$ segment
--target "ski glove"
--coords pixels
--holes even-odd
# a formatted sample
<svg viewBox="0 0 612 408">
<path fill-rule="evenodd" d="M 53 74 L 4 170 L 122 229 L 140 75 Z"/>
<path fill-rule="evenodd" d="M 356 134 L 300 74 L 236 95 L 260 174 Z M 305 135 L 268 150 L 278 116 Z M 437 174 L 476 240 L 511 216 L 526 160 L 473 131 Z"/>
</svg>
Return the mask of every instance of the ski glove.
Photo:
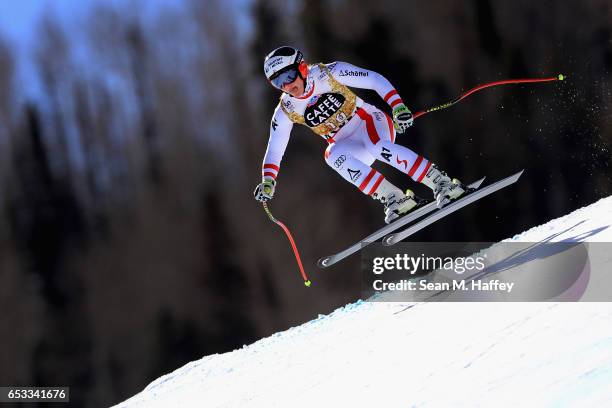
<svg viewBox="0 0 612 408">
<path fill-rule="evenodd" d="M 399 103 L 393 110 L 393 120 L 395 129 L 399 133 L 404 133 L 413 123 L 413 116 L 410 110 L 402 103 Z"/>
<path fill-rule="evenodd" d="M 272 179 L 264 179 L 256 188 L 254 192 L 254 196 L 256 200 L 261 202 L 265 202 L 273 198 L 275 190 L 275 186 L 276 182 Z"/>
</svg>

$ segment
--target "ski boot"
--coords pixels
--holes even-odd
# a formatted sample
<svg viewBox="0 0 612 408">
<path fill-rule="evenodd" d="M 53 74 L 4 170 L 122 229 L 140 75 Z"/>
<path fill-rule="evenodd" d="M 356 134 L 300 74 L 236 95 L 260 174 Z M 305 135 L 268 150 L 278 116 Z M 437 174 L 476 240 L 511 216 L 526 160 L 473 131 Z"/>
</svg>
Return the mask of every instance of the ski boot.
<svg viewBox="0 0 612 408">
<path fill-rule="evenodd" d="M 397 187 L 384 179 L 379 186 L 374 194 L 372 194 L 372 198 L 379 201 L 384 204 L 385 222 L 388 224 L 398 218 L 402 215 L 407 213 L 419 205 L 426 201 L 416 196 L 411 190 L 407 190 L 405 194 Z"/>
<path fill-rule="evenodd" d="M 412 210 L 418 204 L 417 199 L 411 190 L 407 190 L 405 194 L 398 190 L 390 193 L 380 200 L 384 204 L 385 222 L 388 224 Z"/>
<path fill-rule="evenodd" d="M 445 172 L 440 171 L 436 166 L 432 164 L 425 177 L 423 178 L 422 183 L 432 189 L 436 202 L 437 208 L 442 208 L 451 201 L 459 197 L 465 193 L 466 189 L 458 179 L 450 179 Z"/>
</svg>

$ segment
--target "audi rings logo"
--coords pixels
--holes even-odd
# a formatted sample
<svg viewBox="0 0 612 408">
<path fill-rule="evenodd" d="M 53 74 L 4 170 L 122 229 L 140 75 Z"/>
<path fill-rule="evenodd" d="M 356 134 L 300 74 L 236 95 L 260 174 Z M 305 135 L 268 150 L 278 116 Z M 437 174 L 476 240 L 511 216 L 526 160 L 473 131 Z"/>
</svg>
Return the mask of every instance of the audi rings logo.
<svg viewBox="0 0 612 408">
<path fill-rule="evenodd" d="M 336 160 L 334 163 L 334 167 L 339 168 L 340 168 L 342 164 L 346 161 L 346 156 L 344 155 L 340 155 Z"/>
</svg>

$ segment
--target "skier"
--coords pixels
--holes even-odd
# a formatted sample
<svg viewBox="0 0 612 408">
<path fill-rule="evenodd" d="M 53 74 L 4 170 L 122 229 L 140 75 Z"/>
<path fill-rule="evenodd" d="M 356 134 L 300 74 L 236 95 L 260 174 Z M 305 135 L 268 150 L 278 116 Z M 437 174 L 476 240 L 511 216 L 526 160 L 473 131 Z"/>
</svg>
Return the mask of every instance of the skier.
<svg viewBox="0 0 612 408">
<path fill-rule="evenodd" d="M 255 199 L 262 202 L 273 198 L 281 162 L 294 123 L 306 125 L 329 143 L 324 155 L 326 163 L 346 180 L 384 205 L 385 222 L 389 223 L 413 209 L 417 204 L 416 198 L 410 190 L 404 193 L 381 174 L 370 167 L 375 160 L 383 161 L 432 189 L 438 208 L 466 192 L 458 180 L 452 180 L 428 160 L 406 147 L 395 144 L 396 132 L 403 133 L 413 124 L 412 114 L 390 82 L 380 74 L 343 62 L 308 64 L 304 61 L 302 53 L 294 47 L 282 46 L 269 53 L 264 59 L 264 73 L 271 84 L 283 92 L 271 120 L 269 140 L 262 167 L 262 181 L 254 191 Z M 385 113 L 356 96 L 349 87 L 375 90 L 392 109 L 393 120 Z"/>
</svg>

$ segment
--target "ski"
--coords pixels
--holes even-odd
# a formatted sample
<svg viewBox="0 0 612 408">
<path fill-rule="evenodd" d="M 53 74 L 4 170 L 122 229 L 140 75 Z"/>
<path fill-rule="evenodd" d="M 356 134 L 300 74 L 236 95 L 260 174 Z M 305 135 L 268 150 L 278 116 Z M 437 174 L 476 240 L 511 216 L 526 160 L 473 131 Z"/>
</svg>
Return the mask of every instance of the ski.
<svg viewBox="0 0 612 408">
<path fill-rule="evenodd" d="M 384 238 L 382 242 L 384 246 L 390 246 L 395 244 L 410 236 L 431 224 L 478 200 L 506 187 L 516 182 L 520 177 L 524 170 L 522 170 L 514 174 L 485 187 L 481 188 L 461 197 L 423 219 L 403 230 L 399 232 L 392 233 Z"/>
<path fill-rule="evenodd" d="M 428 214 L 437 209 L 436 202 L 432 201 L 418 207 L 402 217 L 383 227 L 367 237 L 344 250 L 338 253 L 318 259 L 317 265 L 322 269 L 326 268 L 334 264 L 358 251 L 364 247 L 374 242 L 401 227 L 419 218 Z M 484 177 L 467 186 L 468 190 L 477 190 L 485 179 Z"/>
</svg>

